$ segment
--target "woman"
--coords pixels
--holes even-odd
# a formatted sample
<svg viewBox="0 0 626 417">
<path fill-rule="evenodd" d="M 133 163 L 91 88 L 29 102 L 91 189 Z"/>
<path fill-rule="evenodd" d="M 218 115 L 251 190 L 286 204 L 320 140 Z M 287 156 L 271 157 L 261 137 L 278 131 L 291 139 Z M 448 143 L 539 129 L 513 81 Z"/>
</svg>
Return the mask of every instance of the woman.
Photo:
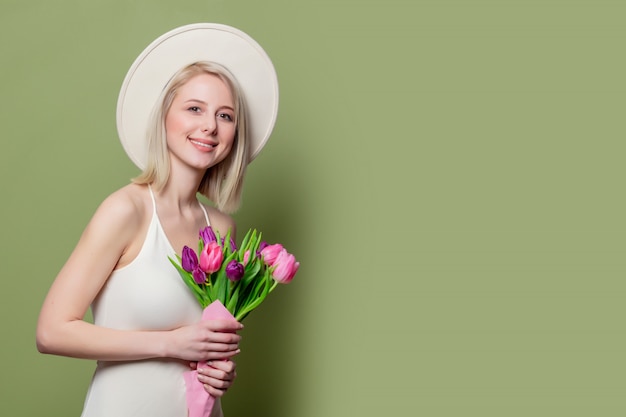
<svg viewBox="0 0 626 417">
<path fill-rule="evenodd" d="M 144 172 L 132 182 L 106 198 L 95 213 L 70 257 L 55 279 L 43 304 L 37 328 L 37 346 L 41 352 L 99 361 L 85 403 L 83 417 L 112 416 L 182 417 L 187 415 L 183 373 L 198 361 L 208 361 L 210 366 L 198 370 L 198 379 L 214 398 L 222 397 L 235 378 L 235 365 L 232 358 L 239 350 L 241 324 L 235 321 L 201 321 L 201 308 L 167 258 L 181 253 L 183 246 L 197 245 L 198 230 L 210 225 L 222 235 L 235 230 L 235 223 L 227 213 L 238 207 L 246 165 L 267 141 L 275 120 L 277 104 L 277 85 L 273 66 L 258 44 L 238 30 L 223 25 L 199 24 L 175 29 L 156 40 L 136 59 L 124 82 L 118 103 L 118 128 L 123 145 L 131 158 Z M 215 207 L 202 205 L 196 197 L 199 191 L 215 203 Z M 88 323 L 82 319 L 91 305 L 95 323 Z M 211 416 L 222 416 L 221 404 L 217 400 Z"/>
</svg>

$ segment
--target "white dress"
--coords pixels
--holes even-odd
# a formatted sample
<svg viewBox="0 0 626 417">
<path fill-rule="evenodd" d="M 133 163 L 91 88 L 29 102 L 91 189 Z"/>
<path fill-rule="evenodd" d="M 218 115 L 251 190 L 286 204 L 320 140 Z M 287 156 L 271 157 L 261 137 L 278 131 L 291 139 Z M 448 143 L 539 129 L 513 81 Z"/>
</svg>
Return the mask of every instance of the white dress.
<svg viewBox="0 0 626 417">
<path fill-rule="evenodd" d="M 175 256 L 175 252 L 168 240 L 158 218 L 154 196 L 150 188 L 153 205 L 153 214 L 143 245 L 138 255 L 130 264 L 113 272 L 92 305 L 94 323 L 99 326 L 123 330 L 167 330 L 194 323 L 201 319 L 201 307 L 168 259 Z M 149 359 L 136 361 L 98 361 L 96 369 L 86 397 L 82 417 L 187 417 L 187 412 L 183 372 L 189 371 L 188 363 L 171 359 Z M 211 417 L 223 416 L 219 399 L 215 403 Z M 207 225 L 209 220 L 205 210 Z"/>
</svg>

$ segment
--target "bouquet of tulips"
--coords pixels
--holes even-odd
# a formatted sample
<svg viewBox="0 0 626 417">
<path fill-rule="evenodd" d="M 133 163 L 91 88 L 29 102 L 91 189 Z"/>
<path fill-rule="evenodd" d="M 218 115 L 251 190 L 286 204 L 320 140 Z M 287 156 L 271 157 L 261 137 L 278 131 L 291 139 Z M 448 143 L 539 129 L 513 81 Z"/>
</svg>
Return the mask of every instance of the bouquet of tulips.
<svg viewBox="0 0 626 417">
<path fill-rule="evenodd" d="M 199 232 L 198 253 L 186 246 L 183 248 L 182 255 L 170 260 L 180 273 L 183 279 L 203 308 L 218 300 L 238 321 L 242 321 L 250 312 L 261 304 L 268 294 L 274 290 L 278 283 L 286 284 L 290 282 L 299 268 L 299 262 L 279 244 L 269 245 L 260 239 L 262 234 L 253 229 L 249 230 L 243 240 L 241 246 L 237 248 L 229 232 L 223 239 L 209 226 Z"/>
<path fill-rule="evenodd" d="M 249 229 L 238 249 L 229 232 L 223 238 L 209 226 L 199 231 L 198 252 L 185 245 L 181 256 L 176 255 L 176 259 L 169 258 L 204 310 L 202 319 L 234 319 L 240 322 L 253 310 L 260 305 L 279 283 L 286 284 L 291 282 L 299 267 L 299 262 L 280 244 L 269 245 L 261 239 L 262 235 L 254 229 Z M 214 400 L 204 389 L 198 380 L 196 370 L 185 374 L 189 417 L 208 417 L 212 409 Z M 207 366 L 199 362 L 198 366 Z"/>
</svg>

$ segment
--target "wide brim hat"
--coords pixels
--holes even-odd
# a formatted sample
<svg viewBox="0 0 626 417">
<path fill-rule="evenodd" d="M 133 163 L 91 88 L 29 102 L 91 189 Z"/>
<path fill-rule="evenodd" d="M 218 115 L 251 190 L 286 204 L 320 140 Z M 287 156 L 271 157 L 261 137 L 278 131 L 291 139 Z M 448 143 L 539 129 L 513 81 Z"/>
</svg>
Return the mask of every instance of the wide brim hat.
<svg viewBox="0 0 626 417">
<path fill-rule="evenodd" d="M 152 42 L 136 59 L 130 68 L 122 84 L 117 105 L 117 129 L 122 144 L 130 159 L 141 169 L 146 168 L 148 156 L 148 144 L 147 135 L 148 125 L 153 109 L 163 90 L 175 73 L 186 66 L 199 61 L 208 61 L 220 64 L 230 71 L 241 88 L 246 108 L 250 161 L 255 158 L 266 143 L 272 131 L 276 120 L 278 107 L 278 83 L 275 69 L 268 55 L 256 41 L 240 30 L 226 25 L 211 23 L 199 23 L 179 27 L 162 35 Z"/>
</svg>

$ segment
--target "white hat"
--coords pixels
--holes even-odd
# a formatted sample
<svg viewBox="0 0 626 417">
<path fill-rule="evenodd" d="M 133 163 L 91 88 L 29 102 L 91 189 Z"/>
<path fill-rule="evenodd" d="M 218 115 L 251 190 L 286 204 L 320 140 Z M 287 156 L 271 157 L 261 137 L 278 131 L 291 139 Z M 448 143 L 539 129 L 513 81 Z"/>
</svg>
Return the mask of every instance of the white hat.
<svg viewBox="0 0 626 417">
<path fill-rule="evenodd" d="M 129 69 L 122 85 L 117 104 L 117 127 L 121 142 L 130 159 L 142 170 L 146 167 L 148 155 L 147 127 L 152 110 L 162 91 L 174 74 L 187 65 L 200 61 L 208 61 L 220 64 L 231 72 L 241 87 L 247 110 L 247 127 L 250 144 L 250 161 L 256 157 L 269 138 L 275 123 L 278 107 L 278 83 L 276 73 L 271 60 L 259 44 L 246 34 L 235 28 L 225 25 L 209 23 L 201 23 L 183 26 L 168 32 L 153 41 L 138 57 Z"/>
</svg>

